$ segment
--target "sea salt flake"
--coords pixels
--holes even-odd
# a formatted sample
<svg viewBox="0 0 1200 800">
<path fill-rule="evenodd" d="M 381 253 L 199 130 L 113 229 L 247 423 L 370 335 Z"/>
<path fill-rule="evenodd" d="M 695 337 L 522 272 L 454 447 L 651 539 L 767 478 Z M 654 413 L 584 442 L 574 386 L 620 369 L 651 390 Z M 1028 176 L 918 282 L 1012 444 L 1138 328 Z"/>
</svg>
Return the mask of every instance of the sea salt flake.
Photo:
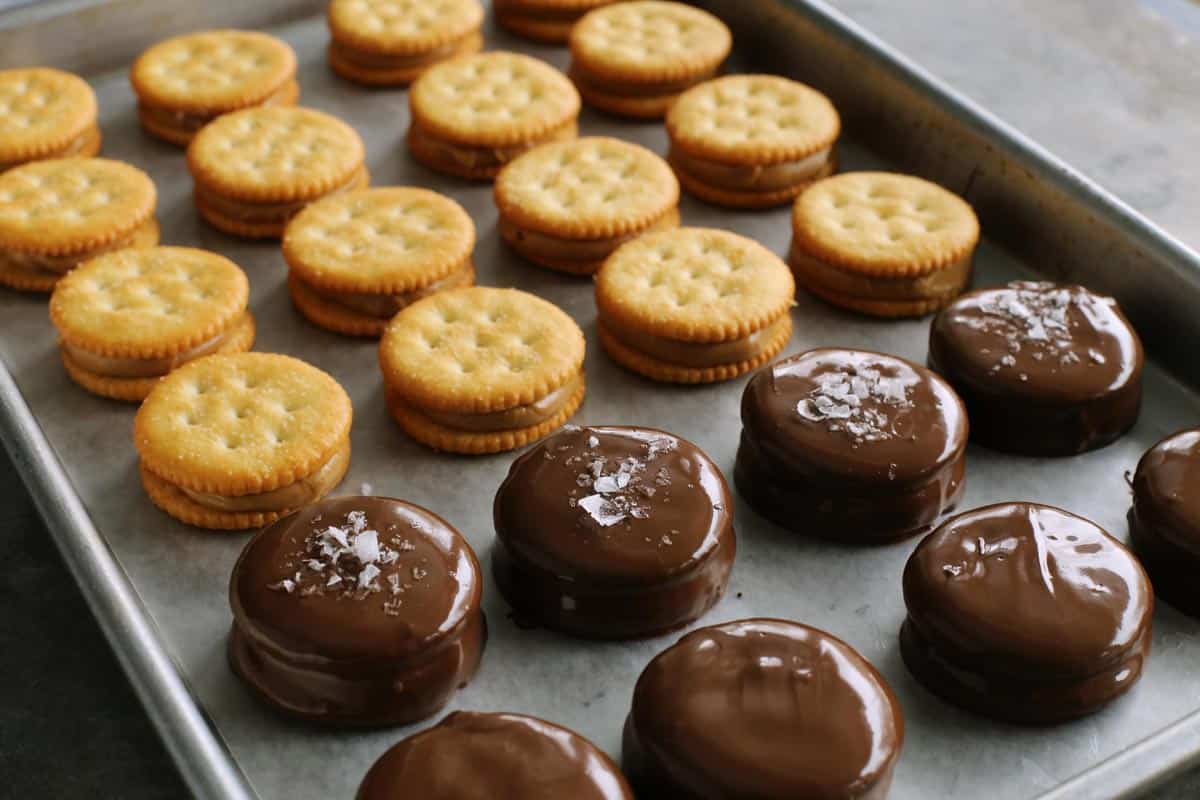
<svg viewBox="0 0 1200 800">
<path fill-rule="evenodd" d="M 603 494 L 614 493 L 620 488 L 618 483 L 617 476 L 609 475 L 598 477 L 594 482 L 593 487 L 595 491 Z"/>
<path fill-rule="evenodd" d="M 411 571 L 413 579 L 418 581 L 423 580 L 427 576 L 428 572 L 424 569 L 418 566 L 414 566 Z"/>
<path fill-rule="evenodd" d="M 589 436 L 587 444 L 588 448 L 591 449 L 598 447 L 600 443 L 598 437 L 594 436 Z"/>
<path fill-rule="evenodd" d="M 1088 350 L 1089 359 L 1094 363 L 1102 365 L 1106 363 L 1106 358 L 1101 352 L 1093 348 Z"/>
<path fill-rule="evenodd" d="M 367 522 L 365 512 L 359 510 L 355 510 L 348 513 L 346 519 L 351 528 L 354 533 L 359 533 L 366 529 Z"/>
<path fill-rule="evenodd" d="M 288 579 L 284 579 L 276 583 L 268 585 L 268 588 L 278 591 L 282 590 L 289 594 L 295 591 L 296 585 L 295 581 Z"/>
<path fill-rule="evenodd" d="M 326 587 L 332 587 L 341 584 L 343 580 L 341 576 L 335 573 L 329 577 L 326 583 Z"/>
<path fill-rule="evenodd" d="M 380 557 L 380 550 L 377 531 L 372 530 L 365 530 L 354 537 L 353 546 L 355 555 L 362 564 L 369 564 L 378 561 Z"/>
<path fill-rule="evenodd" d="M 583 508 L 591 517 L 595 521 L 603 527 L 609 527 L 623 521 L 627 515 L 602 495 L 598 494 L 593 494 L 578 500 L 578 506 Z"/>
<path fill-rule="evenodd" d="M 367 563 L 358 574 L 357 581 L 358 588 L 363 589 L 367 589 L 371 588 L 372 584 L 381 572 L 374 564 Z"/>
</svg>

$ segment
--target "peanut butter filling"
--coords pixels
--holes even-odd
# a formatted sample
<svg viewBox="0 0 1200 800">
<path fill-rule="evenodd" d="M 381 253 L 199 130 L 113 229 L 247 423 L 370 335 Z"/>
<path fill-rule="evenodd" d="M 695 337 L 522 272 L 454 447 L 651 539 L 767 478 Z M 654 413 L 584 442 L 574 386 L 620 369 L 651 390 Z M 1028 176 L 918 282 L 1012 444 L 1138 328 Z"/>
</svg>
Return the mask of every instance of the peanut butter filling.
<svg viewBox="0 0 1200 800">
<path fill-rule="evenodd" d="M 139 111 L 145 119 L 164 128 L 194 133 L 219 116 L 235 109 L 203 113 L 178 111 L 139 102 Z M 297 82 L 293 79 L 283 84 L 279 89 L 257 105 L 263 107 L 293 104 L 298 97 L 300 90 Z"/>
<path fill-rule="evenodd" d="M 620 236 L 596 239 L 573 239 L 556 236 L 521 227 L 503 218 L 499 219 L 498 227 L 501 237 L 519 251 L 532 257 L 561 262 L 597 263 L 602 261 L 623 244 L 649 232 L 673 229 L 679 225 L 679 213 L 677 208 L 673 208 L 646 227 Z"/>
<path fill-rule="evenodd" d="M 335 488 L 343 476 L 348 465 L 350 456 L 350 445 L 348 439 L 330 458 L 327 462 L 311 474 L 291 484 L 265 493 L 237 496 L 228 496 L 193 491 L 182 487 L 177 487 L 190 499 L 200 505 L 213 510 L 235 513 L 250 512 L 279 512 L 301 507 L 319 500 Z"/>
<path fill-rule="evenodd" d="M 637 82 L 622 82 L 597 76 L 589 72 L 585 66 L 576 62 L 570 66 L 569 77 L 582 88 L 592 90 L 599 94 L 615 97 L 635 99 L 670 97 L 680 94 L 695 85 L 710 79 L 718 73 L 716 67 L 703 74 L 685 80 Z"/>
<path fill-rule="evenodd" d="M 606 332 L 631 349 L 666 363 L 686 367 L 703 368 L 740 363 L 758 356 L 774 343 L 791 322 L 786 314 L 768 326 L 740 339 L 710 343 L 689 342 L 666 338 L 632 330 L 627 327 L 608 323 L 602 314 L 599 321 Z"/>
<path fill-rule="evenodd" d="M 829 147 L 816 152 L 802 159 L 763 166 L 752 166 L 723 163 L 694 156 L 672 146 L 668 159 L 673 166 L 704 184 L 715 188 L 738 192 L 751 191 L 769 192 L 787 189 L 831 174 L 833 163 L 833 148 Z"/>
<path fill-rule="evenodd" d="M 419 53 L 395 54 L 368 51 L 356 49 L 349 45 L 335 40 L 331 42 L 330 47 L 335 56 L 347 63 L 369 70 L 389 71 L 394 70 L 418 70 L 459 54 L 475 51 L 482 45 L 482 34 L 474 33 L 436 49 Z"/>
<path fill-rule="evenodd" d="M 804 252 L 793 242 L 789 254 L 789 264 L 801 283 L 807 283 L 839 294 L 862 299 L 907 301 L 940 297 L 961 292 L 970 281 L 973 259 L 973 251 L 962 258 L 933 272 L 924 275 L 891 277 L 861 274 L 817 259 Z"/>
<path fill-rule="evenodd" d="M 532 148 L 549 142 L 573 139 L 577 134 L 577 123 L 573 122 L 559 127 L 542 139 L 508 147 L 477 147 L 460 144 L 438 137 L 414 122 L 408 132 L 409 144 L 435 163 L 472 170 L 497 169 Z"/>
<path fill-rule="evenodd" d="M 216 193 L 198 184 L 195 188 L 196 199 L 208 209 L 224 217 L 248 223 L 286 223 L 291 217 L 316 200 L 361 188 L 366 185 L 368 180 L 366 168 L 361 166 L 346 182 L 322 195 L 301 200 L 284 203 L 258 203 L 233 199 Z"/>
<path fill-rule="evenodd" d="M 39 276 L 63 276 L 82 263 L 103 254 L 120 250 L 136 245 L 146 234 L 157 230 L 157 221 L 152 217 L 127 235 L 108 244 L 86 252 L 61 255 L 51 255 L 11 251 L 0 251 L 0 269 L 13 272 L 21 272 Z"/>
<path fill-rule="evenodd" d="M 185 363 L 215 352 L 227 341 L 234 330 L 245 321 L 244 314 L 223 332 L 196 346 L 171 356 L 159 358 L 125 358 L 104 356 L 86 350 L 65 341 L 61 342 L 62 351 L 79 367 L 94 374 L 121 379 L 134 379 L 162 377 Z"/>
<path fill-rule="evenodd" d="M 293 274 L 293 278 L 301 283 L 315 294 L 328 301 L 345 307 L 356 312 L 380 319 L 389 319 L 404 308 L 423 298 L 444 290 L 472 285 L 474 278 L 474 268 L 469 258 L 456 270 L 446 277 L 418 289 L 398 294 L 384 294 L 361 292 L 341 292 L 321 288 Z"/>
<path fill-rule="evenodd" d="M 558 388 L 532 403 L 496 412 L 479 414 L 436 411 L 423 408 L 418 409 L 422 415 L 441 426 L 457 430 L 482 433 L 521 429 L 535 426 L 552 419 L 564 409 L 583 385 L 584 377 L 581 371 Z"/>
</svg>

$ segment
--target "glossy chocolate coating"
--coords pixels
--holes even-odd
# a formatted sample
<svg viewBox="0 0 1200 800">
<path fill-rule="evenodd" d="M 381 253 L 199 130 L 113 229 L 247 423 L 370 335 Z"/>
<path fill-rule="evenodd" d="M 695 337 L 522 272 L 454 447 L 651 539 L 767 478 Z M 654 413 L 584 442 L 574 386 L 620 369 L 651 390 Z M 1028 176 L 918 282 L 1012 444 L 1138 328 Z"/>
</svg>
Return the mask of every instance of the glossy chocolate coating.
<svg viewBox="0 0 1200 800">
<path fill-rule="evenodd" d="M 614 763 L 589 741 L 567 729 L 534 717 L 504 713 L 453 712 L 435 726 L 403 740 L 384 753 L 369 770 L 356 795 L 357 800 L 398 800 L 403 797 L 425 800 L 634 800 L 631 790 Z"/>
<path fill-rule="evenodd" d="M 293 715 L 336 724 L 359 726 L 406 724 L 432 715 L 476 672 L 487 636 L 481 608 L 481 573 L 474 552 L 457 531 L 434 513 L 399 500 L 375 496 L 334 498 L 305 508 L 260 531 L 246 546 L 231 576 L 230 599 L 234 619 L 228 654 L 235 673 L 268 704 Z M 375 531 L 376 553 L 358 536 Z"/>
<path fill-rule="evenodd" d="M 569 425 L 517 459 L 495 497 L 494 514 L 497 542 L 492 565 L 499 589 L 521 618 L 562 632 L 595 638 L 632 638 L 659 634 L 691 622 L 711 608 L 724 593 L 736 551 L 729 489 L 717 466 L 696 446 L 661 430 L 617 426 L 582 428 Z"/>
<path fill-rule="evenodd" d="M 949 520 L 921 542 L 905 566 L 903 587 L 908 616 L 901 633 L 902 655 L 911 672 L 931 691 L 951 702 L 984 715 L 1017 722 L 1050 723 L 1087 715 L 1127 691 L 1139 677 L 1149 650 L 1153 598 L 1147 577 L 1130 551 L 1090 521 L 1053 507 L 1024 503 L 1006 503 L 968 511 Z"/>
<path fill-rule="evenodd" d="M 784 359 L 756 374 L 744 392 L 741 409 L 743 428 L 734 474 L 737 490 L 762 515 L 792 531 L 855 543 L 893 541 L 921 533 L 957 503 L 964 489 L 967 416 L 960 400 L 946 382 L 926 369 L 894 356 L 858 350 L 818 349 Z"/>
<path fill-rule="evenodd" d="M 1133 481 L 1133 503 L 1128 516 L 1131 540 L 1151 578 L 1158 597 L 1192 616 L 1200 616 L 1200 427 L 1177 433 L 1158 443 L 1143 456 L 1138 465 Z"/>
<path fill-rule="evenodd" d="M 965 402 L 971 421 L 972 440 L 999 451 L 1040 456 L 1070 455 L 1102 447 L 1125 433 L 1137 421 L 1142 393 L 1143 348 L 1137 335 L 1113 299 L 1091 293 L 1081 286 L 1016 281 L 1004 287 L 966 294 L 938 314 L 931 327 L 928 363 L 954 386 Z"/>
<path fill-rule="evenodd" d="M 903 714 L 892 692 L 880 674 L 847 643 L 814 628 L 782 620 L 752 619 L 698 629 L 656 657 L 639 677 L 624 732 L 623 764 L 639 796 L 680 800 L 883 800 L 887 795 L 904 736 Z"/>
</svg>

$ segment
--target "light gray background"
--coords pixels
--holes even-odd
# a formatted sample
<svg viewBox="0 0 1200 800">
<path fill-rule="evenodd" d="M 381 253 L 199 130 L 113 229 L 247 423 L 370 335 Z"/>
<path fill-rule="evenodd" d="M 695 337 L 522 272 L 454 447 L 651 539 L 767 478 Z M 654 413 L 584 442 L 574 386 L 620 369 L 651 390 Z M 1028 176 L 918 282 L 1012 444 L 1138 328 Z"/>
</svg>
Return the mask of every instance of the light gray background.
<svg viewBox="0 0 1200 800">
<path fill-rule="evenodd" d="M 863 24 L 1109 188 L 1195 248 L 1200 245 L 1200 157 L 1196 152 L 1200 129 L 1200 44 L 1200 12 L 1190 0 L 1148 0 L 1143 5 L 1117 0 L 1014 0 L 1007 2 L 908 0 L 844 0 L 836 3 Z M 0 469 L 0 547 L 13 567 L 0 573 L 0 630 L 2 674 L 15 676 L 0 693 L 0 795 L 82 797 L 88 785 L 108 796 L 178 796 L 179 791 L 129 694 L 107 659 L 90 665 L 87 655 L 99 641 L 75 595 L 63 595 L 66 583 L 11 472 Z M 1159 798 L 1200 797 L 1200 780 L 1182 780 Z M 17 714 L 34 689 L 45 702 L 36 714 Z M 996 14 L 1008 17 L 1003 27 L 989 23 Z M 69 766 L 63 763 L 64 752 L 73 754 Z M 1119 140 L 1108 132 L 1122 130 Z"/>
</svg>

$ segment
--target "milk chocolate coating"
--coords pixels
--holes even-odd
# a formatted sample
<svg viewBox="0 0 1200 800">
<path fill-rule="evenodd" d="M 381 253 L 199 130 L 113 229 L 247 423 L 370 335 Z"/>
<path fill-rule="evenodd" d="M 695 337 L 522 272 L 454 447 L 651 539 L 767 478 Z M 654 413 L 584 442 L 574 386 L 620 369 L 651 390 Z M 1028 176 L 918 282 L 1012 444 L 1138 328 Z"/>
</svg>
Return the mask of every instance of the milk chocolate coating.
<svg viewBox="0 0 1200 800">
<path fill-rule="evenodd" d="M 853 543 L 894 541 L 921 533 L 957 504 L 964 489 L 967 418 L 961 401 L 947 383 L 928 370 L 897 357 L 867 351 L 819 349 L 783 359 L 755 375 L 744 392 L 741 409 L 743 429 L 733 477 L 740 493 L 759 514 L 792 531 Z"/>
<path fill-rule="evenodd" d="M 939 313 L 931 327 L 928 364 L 948 380 L 964 400 L 970 417 L 972 440 L 998 451 L 1040 456 L 1065 456 L 1099 448 L 1122 436 L 1136 421 L 1140 410 L 1144 356 L 1141 342 L 1113 299 L 1097 295 L 1080 286 L 1033 282 L 1014 282 L 1005 287 L 974 292 L 964 296 Z"/>
<path fill-rule="evenodd" d="M 968 511 L 946 522 L 922 541 L 906 565 L 902 583 L 908 614 L 900 635 L 902 657 L 913 675 L 929 690 L 956 705 L 990 717 L 1022 723 L 1054 723 L 1090 714 L 1130 689 L 1140 676 L 1150 647 L 1153 598 L 1148 579 L 1132 553 L 1090 521 L 1055 508 L 1027 503 L 1006 503 Z"/>
<path fill-rule="evenodd" d="M 1131 541 L 1151 579 L 1158 597 L 1190 615 L 1200 617 L 1200 427 L 1178 433 L 1160 442 L 1143 456 L 1138 465 L 1133 481 L 1133 503 L 1128 516 Z"/>
<path fill-rule="evenodd" d="M 715 464 L 693 444 L 660 430 L 614 426 L 582 428 L 570 425 L 515 460 L 495 499 L 494 516 L 497 538 L 492 567 L 499 588 L 519 617 L 562 632 L 593 638 L 637 638 L 672 630 L 699 618 L 719 600 L 725 589 L 736 551 L 728 486 Z"/>
<path fill-rule="evenodd" d="M 434 727 L 402 740 L 382 755 L 368 772 L 356 795 L 357 800 L 398 800 L 404 798 L 427 800 L 633 800 L 631 789 L 613 762 L 590 742 L 572 731 L 537 718 L 507 713 L 453 712 Z"/>
<path fill-rule="evenodd" d="M 624 732 L 623 764 L 639 796 L 680 800 L 883 800 L 887 795 L 905 734 L 902 713 L 894 695 L 880 674 L 847 643 L 814 628 L 782 620 L 752 619 L 698 629 L 656 657 L 639 677 Z"/>
<path fill-rule="evenodd" d="M 486 639 L 486 625 L 480 608 L 481 578 L 479 565 L 468 543 L 445 520 L 415 505 L 385 497 L 342 497 L 315 504 L 282 519 L 257 534 L 244 549 L 231 577 L 230 600 L 234 619 L 228 650 L 233 671 L 266 703 L 292 715 L 335 724 L 361 726 L 406 724 L 432 715 L 476 673 Z M 369 532 L 376 532 L 374 553 Z"/>
</svg>

